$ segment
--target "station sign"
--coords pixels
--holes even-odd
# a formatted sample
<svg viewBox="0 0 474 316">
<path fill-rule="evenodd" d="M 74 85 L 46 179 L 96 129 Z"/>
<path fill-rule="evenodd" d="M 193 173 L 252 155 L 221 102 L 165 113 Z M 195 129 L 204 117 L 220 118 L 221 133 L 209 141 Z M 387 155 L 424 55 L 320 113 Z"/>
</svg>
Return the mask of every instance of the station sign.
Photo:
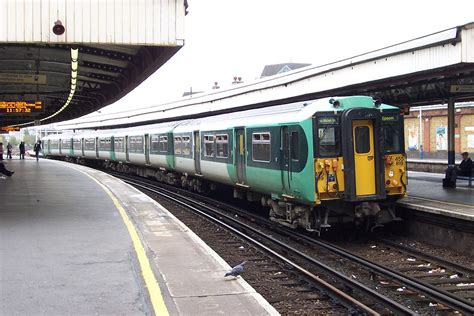
<svg viewBox="0 0 474 316">
<path fill-rule="evenodd" d="M 10 102 L 0 101 L 0 114 L 23 114 L 43 112 L 43 106 L 41 101 L 38 101 L 31 103 L 26 102 L 22 101 L 18 101 Z"/>
<path fill-rule="evenodd" d="M 0 127 L 0 131 L 5 133 L 12 132 L 20 131 L 20 127 L 14 126 L 16 127 L 10 126 L 6 126 L 8 127 Z"/>
</svg>

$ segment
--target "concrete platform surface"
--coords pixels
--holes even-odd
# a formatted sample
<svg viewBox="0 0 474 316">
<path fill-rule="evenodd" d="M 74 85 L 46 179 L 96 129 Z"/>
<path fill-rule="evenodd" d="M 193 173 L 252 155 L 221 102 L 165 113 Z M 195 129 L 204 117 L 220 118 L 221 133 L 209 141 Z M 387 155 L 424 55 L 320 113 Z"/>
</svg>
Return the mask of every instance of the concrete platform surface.
<svg viewBox="0 0 474 316">
<path fill-rule="evenodd" d="M 241 278 L 229 281 L 223 278 L 224 273 L 230 269 L 229 265 L 170 213 L 156 202 L 124 183 L 99 171 L 76 165 L 56 161 L 27 159 L 6 161 L 7 168 L 16 171 L 12 178 L 0 178 L 0 315 L 93 315 L 102 314 L 125 315 L 151 315 L 155 313 L 177 315 L 258 315 L 279 314 L 260 295 Z M 131 230 L 138 234 L 138 238 L 146 253 L 145 258 L 153 271 L 151 277 L 146 273 Z M 151 292 L 150 279 L 159 285 L 158 292 Z M 128 225 L 121 212 L 121 207 L 132 224 Z M 157 309 L 155 304 L 161 300 L 163 306 Z"/>
<path fill-rule="evenodd" d="M 467 185 L 467 181 L 458 181 L 456 188 L 442 188 L 442 180 L 445 174 L 408 171 L 408 183 L 407 187 L 408 193 L 408 197 L 403 199 L 398 203 L 403 206 L 407 206 L 422 211 L 438 214 L 470 221 L 474 221 L 474 188 Z"/>
</svg>

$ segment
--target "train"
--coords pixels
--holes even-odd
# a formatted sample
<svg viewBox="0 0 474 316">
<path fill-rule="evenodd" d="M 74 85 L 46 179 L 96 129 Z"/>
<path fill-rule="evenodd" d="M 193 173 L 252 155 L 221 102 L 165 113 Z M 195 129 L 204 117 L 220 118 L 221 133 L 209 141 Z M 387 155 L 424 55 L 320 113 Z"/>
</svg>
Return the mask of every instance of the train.
<svg viewBox="0 0 474 316">
<path fill-rule="evenodd" d="M 260 203 L 267 208 L 270 219 L 283 225 L 320 233 L 338 223 L 346 223 L 373 228 L 398 220 L 394 203 L 406 195 L 407 176 L 404 137 L 403 111 L 369 96 L 343 96 L 290 103 L 217 115 L 132 127 L 103 130 L 88 130 L 50 135 L 42 138 L 44 157 L 73 161 L 83 164 L 98 164 L 105 168 L 146 177 L 201 193 L 213 192 L 221 186 L 231 188 L 234 198 Z"/>
</svg>

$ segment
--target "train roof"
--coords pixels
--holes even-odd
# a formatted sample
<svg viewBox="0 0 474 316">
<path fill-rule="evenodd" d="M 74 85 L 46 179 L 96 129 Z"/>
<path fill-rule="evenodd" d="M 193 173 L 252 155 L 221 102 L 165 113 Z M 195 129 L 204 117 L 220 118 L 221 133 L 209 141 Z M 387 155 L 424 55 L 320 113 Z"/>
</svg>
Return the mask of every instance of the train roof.
<svg viewBox="0 0 474 316">
<path fill-rule="evenodd" d="M 371 97 L 363 96 L 351 96 L 349 97 L 338 97 L 326 98 L 302 102 L 298 102 L 249 110 L 187 120 L 167 122 L 136 127 L 117 129 L 80 131 L 76 133 L 68 133 L 49 135 L 43 139 L 59 139 L 67 137 L 105 137 L 147 133 L 188 132 L 191 130 L 222 130 L 240 126 L 275 125 L 293 123 L 297 123 L 310 118 L 319 112 L 340 112 L 347 109 L 356 107 L 375 108 L 375 103 Z M 381 111 L 388 110 L 397 110 L 399 108 L 385 104 L 377 106 Z"/>
</svg>

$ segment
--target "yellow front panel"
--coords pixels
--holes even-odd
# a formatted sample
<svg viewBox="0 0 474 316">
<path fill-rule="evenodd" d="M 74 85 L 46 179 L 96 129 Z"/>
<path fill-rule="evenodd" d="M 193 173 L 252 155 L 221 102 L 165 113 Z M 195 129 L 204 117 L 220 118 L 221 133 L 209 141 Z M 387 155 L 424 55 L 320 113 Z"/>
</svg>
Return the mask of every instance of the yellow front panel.
<svg viewBox="0 0 474 316">
<path fill-rule="evenodd" d="M 355 167 L 356 189 L 356 196 L 375 195 L 376 193 L 375 166 L 373 132 L 373 123 L 369 120 L 353 120 L 353 133 L 354 155 Z"/>
</svg>

